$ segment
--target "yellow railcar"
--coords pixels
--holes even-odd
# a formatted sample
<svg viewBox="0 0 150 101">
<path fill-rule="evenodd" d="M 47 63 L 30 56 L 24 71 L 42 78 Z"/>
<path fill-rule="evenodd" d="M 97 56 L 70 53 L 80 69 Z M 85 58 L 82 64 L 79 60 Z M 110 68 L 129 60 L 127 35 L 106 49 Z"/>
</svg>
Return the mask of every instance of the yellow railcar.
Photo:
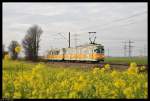
<svg viewBox="0 0 150 101">
<path fill-rule="evenodd" d="M 75 61 L 104 61 L 104 46 L 103 46 L 100 44 L 86 44 L 88 45 L 84 45 L 78 46 L 74 48 L 67 48 L 57 49 L 53 49 L 48 52 L 47 59 L 50 60 L 60 60 Z"/>
</svg>

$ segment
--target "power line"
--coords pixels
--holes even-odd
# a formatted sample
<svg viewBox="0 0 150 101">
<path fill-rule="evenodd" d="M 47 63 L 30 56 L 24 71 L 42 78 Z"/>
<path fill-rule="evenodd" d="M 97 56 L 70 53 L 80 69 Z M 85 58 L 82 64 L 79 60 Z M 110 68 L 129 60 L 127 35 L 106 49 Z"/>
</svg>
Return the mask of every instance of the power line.
<svg viewBox="0 0 150 101">
<path fill-rule="evenodd" d="M 64 38 L 65 40 L 69 42 L 69 40 L 60 33 L 56 33 L 58 34 Z"/>
<path fill-rule="evenodd" d="M 79 35 L 77 34 L 72 35 L 74 36 L 75 47 L 77 47 L 79 39 L 78 38 Z"/>
<path fill-rule="evenodd" d="M 113 20 L 111 22 L 109 22 L 102 25 L 101 25 L 103 27 L 103 26 L 105 27 L 104 25 L 109 25 L 112 24 L 113 22 L 120 22 L 120 21 L 127 20 L 127 19 L 133 18 L 133 17 L 140 16 L 148 11 L 139 12 L 139 13 L 134 14 L 124 18 L 117 19 Z M 88 28 L 84 28 L 84 29 L 88 29 Z M 99 25 L 97 25 L 99 27 Z M 93 27 L 95 27 L 94 25 Z M 92 27 L 90 27 L 91 29 Z M 107 27 L 107 26 L 106 26 Z"/>
<path fill-rule="evenodd" d="M 58 34 L 64 38 L 68 43 L 69 44 L 68 48 L 70 48 L 70 31 L 69 34 L 69 39 L 68 39 L 61 34 L 62 33 L 56 33 Z"/>
</svg>

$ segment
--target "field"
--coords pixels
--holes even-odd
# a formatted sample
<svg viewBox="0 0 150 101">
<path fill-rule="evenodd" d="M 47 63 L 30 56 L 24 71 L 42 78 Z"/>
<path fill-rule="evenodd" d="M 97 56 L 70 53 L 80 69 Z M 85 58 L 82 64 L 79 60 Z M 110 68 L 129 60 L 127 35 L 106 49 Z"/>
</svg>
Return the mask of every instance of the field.
<svg viewBox="0 0 150 101">
<path fill-rule="evenodd" d="M 3 98 L 31 98 L 29 99 L 36 98 L 51 98 L 55 99 L 59 98 L 81 98 L 79 99 L 86 98 L 90 99 L 94 98 L 103 99 L 125 98 L 130 99 L 135 98 L 139 99 L 140 98 L 144 99 L 148 98 L 148 77 L 147 72 L 138 72 L 140 71 L 144 71 L 145 67 L 137 67 L 135 63 L 131 64 L 129 69 L 125 71 L 119 72 L 120 71 L 111 70 L 109 64 L 105 65 L 105 67 L 103 68 L 83 69 L 75 67 L 76 68 L 71 68 L 53 65 L 52 64 L 36 63 L 20 61 L 4 60 L 3 61 L 3 80 L 2 84 L 3 88 L 2 95 Z"/>
<path fill-rule="evenodd" d="M 126 63 L 130 64 L 132 62 L 136 62 L 138 64 L 143 64 L 141 65 L 148 64 L 148 58 L 146 57 L 130 57 L 132 58 L 124 57 L 106 57 L 105 60 L 105 62 L 110 63 Z"/>
</svg>

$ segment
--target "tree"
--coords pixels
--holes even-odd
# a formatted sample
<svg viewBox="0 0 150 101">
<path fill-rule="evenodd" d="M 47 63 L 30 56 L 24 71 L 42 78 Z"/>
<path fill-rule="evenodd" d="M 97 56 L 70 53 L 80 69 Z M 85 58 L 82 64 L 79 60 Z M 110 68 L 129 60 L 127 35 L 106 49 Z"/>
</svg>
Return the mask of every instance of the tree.
<svg viewBox="0 0 150 101">
<path fill-rule="evenodd" d="M 24 38 L 22 42 L 23 47 L 25 51 L 25 55 L 26 59 L 31 60 L 36 60 L 38 57 L 38 53 L 39 47 L 40 37 L 43 32 L 43 31 L 38 25 L 34 25 L 28 29 L 27 32 L 27 33 Z"/>
<path fill-rule="evenodd" d="M 18 58 L 18 54 L 15 50 L 16 47 L 20 45 L 19 44 L 17 41 L 11 41 L 11 42 L 8 48 L 10 55 L 12 59 L 17 59 Z"/>
</svg>

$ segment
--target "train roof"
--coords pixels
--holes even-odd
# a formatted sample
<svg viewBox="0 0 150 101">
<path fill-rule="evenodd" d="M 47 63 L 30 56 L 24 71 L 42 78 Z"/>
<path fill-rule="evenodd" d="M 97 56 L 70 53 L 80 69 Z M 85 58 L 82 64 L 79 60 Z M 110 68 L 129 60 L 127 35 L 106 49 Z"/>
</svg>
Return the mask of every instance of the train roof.
<svg viewBox="0 0 150 101">
<path fill-rule="evenodd" d="M 81 47 L 94 46 L 103 46 L 100 44 L 86 44 L 77 46 L 77 47 Z"/>
<path fill-rule="evenodd" d="M 100 44 L 82 44 L 84 45 L 75 46 L 78 48 L 82 47 L 80 48 L 84 47 L 95 46 L 104 46 Z M 59 51 L 61 49 L 71 49 L 76 47 L 71 47 L 69 48 L 62 48 L 58 49 L 60 48 L 51 49 L 48 51 Z"/>
<path fill-rule="evenodd" d="M 104 46 L 100 44 L 84 44 L 82 45 L 76 46 L 77 49 L 78 48 L 83 48 L 93 46 Z M 71 47 L 69 48 L 63 48 L 66 49 L 74 49 L 75 47 Z"/>
</svg>

